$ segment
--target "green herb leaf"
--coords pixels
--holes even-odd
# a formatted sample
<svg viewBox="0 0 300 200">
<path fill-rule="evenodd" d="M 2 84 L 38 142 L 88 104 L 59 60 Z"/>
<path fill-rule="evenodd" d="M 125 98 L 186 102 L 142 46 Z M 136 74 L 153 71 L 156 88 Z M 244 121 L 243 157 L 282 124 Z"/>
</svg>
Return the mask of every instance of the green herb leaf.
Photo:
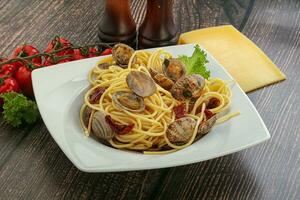
<svg viewBox="0 0 300 200">
<path fill-rule="evenodd" d="M 38 109 L 36 103 L 33 101 L 26 98 L 23 94 L 19 94 L 14 92 L 10 92 L 2 94 L 0 96 L 4 101 L 3 110 L 3 115 L 5 120 L 10 124 L 15 127 L 19 127 L 23 124 L 31 124 L 35 123 L 39 115 Z"/>
<path fill-rule="evenodd" d="M 205 52 L 200 49 L 199 45 L 197 45 L 196 44 L 195 49 L 191 57 L 189 57 L 185 55 L 179 56 L 179 59 L 185 64 L 187 73 L 188 75 L 193 74 L 198 74 L 202 76 L 206 79 L 208 79 L 210 76 L 210 72 L 205 66 L 206 63 L 208 63 L 207 56 Z"/>
</svg>

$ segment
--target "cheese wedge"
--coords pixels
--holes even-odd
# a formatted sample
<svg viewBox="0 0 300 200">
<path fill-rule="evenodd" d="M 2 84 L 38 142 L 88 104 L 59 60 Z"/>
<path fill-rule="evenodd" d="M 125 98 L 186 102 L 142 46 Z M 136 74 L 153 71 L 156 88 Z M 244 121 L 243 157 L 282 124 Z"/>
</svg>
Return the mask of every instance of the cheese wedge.
<svg viewBox="0 0 300 200">
<path fill-rule="evenodd" d="M 250 40 L 231 25 L 221 26 L 201 29 L 181 34 L 179 40 L 179 44 L 198 43 L 212 54 L 227 70 L 239 84 L 245 92 L 249 92 L 267 85 L 280 81 L 285 80 L 286 77 L 268 57 L 265 53 L 261 50 Z"/>
</svg>

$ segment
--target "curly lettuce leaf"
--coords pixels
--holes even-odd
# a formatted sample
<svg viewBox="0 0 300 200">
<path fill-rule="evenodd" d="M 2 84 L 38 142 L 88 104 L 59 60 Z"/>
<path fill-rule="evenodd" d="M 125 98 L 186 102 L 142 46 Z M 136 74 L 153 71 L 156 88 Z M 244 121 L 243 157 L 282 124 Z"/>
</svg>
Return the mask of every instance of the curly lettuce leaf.
<svg viewBox="0 0 300 200">
<path fill-rule="evenodd" d="M 179 59 L 185 64 L 187 73 L 188 75 L 193 74 L 198 74 L 202 76 L 206 79 L 208 79 L 210 76 L 210 71 L 206 68 L 205 64 L 208 63 L 207 56 L 205 52 L 201 50 L 199 45 L 197 45 L 194 47 L 195 49 L 191 57 L 184 55 L 179 56 Z"/>
</svg>

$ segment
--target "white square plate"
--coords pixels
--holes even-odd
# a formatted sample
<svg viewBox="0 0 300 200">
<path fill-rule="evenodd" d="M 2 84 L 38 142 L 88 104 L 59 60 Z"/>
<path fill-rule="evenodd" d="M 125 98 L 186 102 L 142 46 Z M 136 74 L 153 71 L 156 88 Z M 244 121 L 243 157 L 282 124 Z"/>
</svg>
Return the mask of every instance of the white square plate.
<svg viewBox="0 0 300 200">
<path fill-rule="evenodd" d="M 233 93 L 231 111 L 241 111 L 240 115 L 220 125 L 215 126 L 209 134 L 187 148 L 174 153 L 163 155 L 145 155 L 133 152 L 117 150 L 97 142 L 93 139 L 89 137 L 85 137 L 80 126 L 79 117 L 79 110 L 83 102 L 83 97 L 84 93 L 89 86 L 87 79 L 87 75 L 89 71 L 97 62 L 101 58 L 97 57 L 56 65 L 58 66 L 48 67 L 34 70 L 32 75 L 34 92 L 40 113 L 46 125 L 52 136 L 62 150 L 77 168 L 86 172 L 100 172 L 123 171 L 149 169 L 169 167 L 183 165 L 203 161 L 239 151 L 264 141 L 270 138 L 269 133 L 263 121 L 253 105 L 246 95 L 236 83 L 232 88 Z M 225 80 L 232 80 L 232 78 L 220 64 L 206 51 L 209 62 L 207 65 L 211 72 L 211 77 L 219 77 Z M 194 50 L 194 45 L 180 45 L 163 48 L 175 55 L 191 55 Z"/>
</svg>

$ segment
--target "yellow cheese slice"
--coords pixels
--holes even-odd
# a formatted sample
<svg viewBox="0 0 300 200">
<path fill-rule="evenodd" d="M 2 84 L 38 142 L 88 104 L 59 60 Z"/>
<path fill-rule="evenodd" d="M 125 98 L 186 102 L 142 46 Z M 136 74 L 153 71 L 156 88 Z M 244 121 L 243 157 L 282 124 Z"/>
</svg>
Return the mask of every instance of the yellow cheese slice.
<svg viewBox="0 0 300 200">
<path fill-rule="evenodd" d="M 261 50 L 250 40 L 231 25 L 221 26 L 201 29 L 181 34 L 179 41 L 179 44 L 198 43 L 212 54 L 227 70 L 239 84 L 245 92 L 249 92 L 267 85 L 280 81 L 285 80 L 285 76 L 269 58 L 265 53 Z"/>
</svg>

